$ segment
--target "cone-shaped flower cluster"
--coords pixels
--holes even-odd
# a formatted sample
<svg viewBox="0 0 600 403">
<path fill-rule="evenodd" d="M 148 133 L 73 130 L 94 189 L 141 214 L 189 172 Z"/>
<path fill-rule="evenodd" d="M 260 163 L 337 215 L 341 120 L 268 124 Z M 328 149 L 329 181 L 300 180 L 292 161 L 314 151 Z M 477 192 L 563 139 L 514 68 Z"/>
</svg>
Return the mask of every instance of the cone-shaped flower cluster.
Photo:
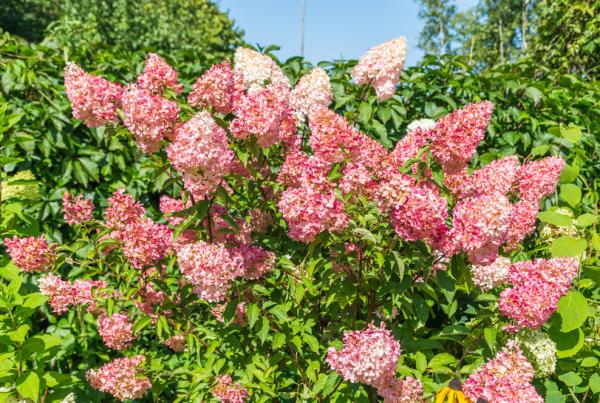
<svg viewBox="0 0 600 403">
<path fill-rule="evenodd" d="M 94 370 L 89 370 L 86 374 L 87 379 L 94 388 L 100 391 L 108 393 L 122 401 L 142 398 L 152 386 L 150 381 L 142 372 L 141 367 L 145 360 L 144 356 L 138 355 L 133 357 L 125 357 L 116 359 L 109 363 L 105 364 L 98 369 Z"/>
<path fill-rule="evenodd" d="M 37 237 L 29 237 L 19 238 L 15 235 L 12 239 L 8 238 L 4 238 L 4 243 L 15 266 L 26 272 L 32 273 L 45 271 L 53 265 L 56 258 L 56 254 L 55 250 L 57 245 L 49 245 L 47 241 L 41 236 Z"/>
<path fill-rule="evenodd" d="M 534 377 L 534 369 L 523 354 L 517 341 L 512 340 L 490 361 L 474 372 L 463 384 L 463 393 L 474 402 L 481 398 L 490 403 L 500 403 L 517 402 L 540 403 L 544 401 L 531 383 Z"/>
<path fill-rule="evenodd" d="M 247 390 L 238 382 L 234 384 L 230 375 L 222 375 L 217 378 L 217 385 L 213 388 L 212 393 L 221 403 L 243 403 L 248 396 Z"/>
<path fill-rule="evenodd" d="M 51 273 L 47 273 L 38 279 L 38 286 L 41 293 L 47 297 L 53 312 L 60 315 L 68 311 L 70 306 L 83 305 L 90 304 L 89 310 L 94 307 L 93 301 L 99 289 L 106 287 L 106 283 L 101 280 L 86 280 L 78 279 L 73 282 L 63 280 L 58 276 Z"/>
<path fill-rule="evenodd" d="M 116 350 L 123 350 L 130 346 L 130 345 L 135 338 L 132 331 L 132 326 L 127 315 L 116 313 L 110 316 L 101 315 L 98 320 L 98 331 L 107 347 Z"/>
<path fill-rule="evenodd" d="M 93 212 L 94 206 L 92 200 L 84 199 L 82 195 L 80 195 L 73 197 L 67 192 L 65 192 L 62 199 L 63 203 L 64 218 L 66 223 L 70 225 L 76 225 L 88 222 L 93 219 Z"/>
</svg>

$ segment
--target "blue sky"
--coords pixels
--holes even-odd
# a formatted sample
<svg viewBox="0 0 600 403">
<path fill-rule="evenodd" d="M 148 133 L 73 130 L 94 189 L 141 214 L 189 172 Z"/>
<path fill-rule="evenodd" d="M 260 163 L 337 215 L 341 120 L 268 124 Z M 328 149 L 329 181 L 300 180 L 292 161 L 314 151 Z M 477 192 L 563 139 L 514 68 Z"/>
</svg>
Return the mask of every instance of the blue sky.
<svg viewBox="0 0 600 403">
<path fill-rule="evenodd" d="M 407 38 L 409 46 L 407 57 L 407 65 L 413 65 L 422 57 L 422 53 L 417 47 L 418 36 L 423 24 L 418 17 L 419 5 L 413 0 L 306 0 L 305 45 L 305 57 L 313 63 L 323 60 L 331 60 L 337 58 L 358 58 L 369 48 L 382 42 L 402 35 Z M 301 0 L 217 0 L 222 10 L 228 10 L 230 15 L 245 32 L 245 38 L 250 43 L 264 45 L 275 44 L 281 46 L 278 56 L 283 59 L 300 54 L 301 20 Z M 456 0 L 455 2 L 460 12 L 476 4 L 478 0 Z"/>
</svg>

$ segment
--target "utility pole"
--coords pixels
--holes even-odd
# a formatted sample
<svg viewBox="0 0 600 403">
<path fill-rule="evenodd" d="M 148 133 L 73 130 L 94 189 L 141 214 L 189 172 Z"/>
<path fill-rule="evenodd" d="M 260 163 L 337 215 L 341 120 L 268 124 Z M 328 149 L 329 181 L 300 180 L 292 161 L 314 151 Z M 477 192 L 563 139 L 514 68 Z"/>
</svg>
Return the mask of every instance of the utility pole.
<svg viewBox="0 0 600 403">
<path fill-rule="evenodd" d="M 300 53 L 303 58 L 304 55 L 304 42 L 305 22 L 305 18 L 306 0 L 302 0 L 301 7 L 302 7 L 301 16 L 301 40 Z"/>
</svg>

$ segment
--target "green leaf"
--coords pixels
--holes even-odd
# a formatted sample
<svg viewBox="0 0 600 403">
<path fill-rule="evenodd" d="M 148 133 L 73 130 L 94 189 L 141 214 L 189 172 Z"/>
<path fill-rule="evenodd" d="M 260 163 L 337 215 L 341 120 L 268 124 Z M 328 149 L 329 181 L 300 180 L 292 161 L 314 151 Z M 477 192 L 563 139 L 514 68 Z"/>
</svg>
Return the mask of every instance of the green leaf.
<svg viewBox="0 0 600 403">
<path fill-rule="evenodd" d="M 17 378 L 16 384 L 16 388 L 19 393 L 22 397 L 31 399 L 37 401 L 39 396 L 40 380 L 38 376 L 35 372 L 31 371 L 27 371 Z"/>
<path fill-rule="evenodd" d="M 564 374 L 559 375 L 558 378 L 567 385 L 570 386 L 576 386 L 582 383 L 582 378 L 574 372 L 572 371 L 571 371 Z"/>
<path fill-rule="evenodd" d="M 567 333 L 580 327 L 585 322 L 589 315 L 589 307 L 586 299 L 582 294 L 577 291 L 570 291 L 559 300 L 557 312 L 561 317 L 561 332 Z"/>
<path fill-rule="evenodd" d="M 587 243 L 585 239 L 572 237 L 568 236 L 562 236 L 554 240 L 550 248 L 553 257 L 567 257 L 580 256 L 584 252 L 587 247 Z"/>
<path fill-rule="evenodd" d="M 560 332 L 560 329 L 555 329 L 551 328 L 549 334 L 552 340 L 556 343 L 557 347 L 557 358 L 565 358 L 570 357 L 574 355 L 579 351 L 580 351 L 584 344 L 584 334 L 582 330 L 578 328 L 568 333 L 564 333 Z"/>
<path fill-rule="evenodd" d="M 587 213 L 577 216 L 576 225 L 583 228 L 588 227 L 592 225 L 596 222 L 597 218 L 593 214 Z"/>
<path fill-rule="evenodd" d="M 587 357 L 582 360 L 580 365 L 583 367 L 593 367 L 597 365 L 599 361 L 596 357 Z"/>
<path fill-rule="evenodd" d="M 318 339 L 314 336 L 310 334 L 305 333 L 302 337 L 303 340 L 309 347 L 313 352 L 318 353 L 319 349 L 319 343 Z"/>
<path fill-rule="evenodd" d="M 264 343 L 268 335 L 270 328 L 268 319 L 262 316 L 261 321 L 260 328 L 257 333 L 257 335 L 262 343 Z"/>
<path fill-rule="evenodd" d="M 48 298 L 45 296 L 39 293 L 31 293 L 26 296 L 24 300 L 23 306 L 29 308 L 35 309 L 41 306 L 46 302 Z"/>
<path fill-rule="evenodd" d="M 248 324 L 250 329 L 252 329 L 258 318 L 259 314 L 259 309 L 257 305 L 255 304 L 250 304 L 247 308 L 246 313 L 248 320 Z"/>
<path fill-rule="evenodd" d="M 572 217 L 554 212 L 550 211 L 544 211 L 537 214 L 540 221 L 557 226 L 569 226 L 573 225 L 573 221 Z"/>
<path fill-rule="evenodd" d="M 574 181 L 579 175 L 579 169 L 566 164 L 561 172 L 560 179 L 561 184 L 562 183 L 569 183 Z"/>
<path fill-rule="evenodd" d="M 359 107 L 359 119 L 362 124 L 365 125 L 370 121 L 372 112 L 372 108 L 370 104 L 366 102 L 362 102 Z"/>
<path fill-rule="evenodd" d="M 146 327 L 152 322 L 152 318 L 149 316 L 142 316 L 135 321 L 132 328 L 133 333 L 137 335 L 138 334 Z"/>
<path fill-rule="evenodd" d="M 422 352 L 418 351 L 417 351 L 415 355 L 415 357 L 416 369 L 421 373 L 422 373 L 426 370 L 427 366 L 427 361 L 426 357 Z"/>
<path fill-rule="evenodd" d="M 582 132 L 580 128 L 574 126 L 570 126 L 565 128 L 561 126 L 560 132 L 562 137 L 574 143 L 578 143 L 580 140 L 582 136 Z"/>
<path fill-rule="evenodd" d="M 5 334 L 14 342 L 24 342 L 26 338 L 30 328 L 30 326 L 26 324 L 22 324 L 18 329 L 14 331 L 8 332 Z"/>
<path fill-rule="evenodd" d="M 589 379 L 589 385 L 591 390 L 596 394 L 600 394 L 600 374 L 598 373 L 594 373 Z"/>
<path fill-rule="evenodd" d="M 538 104 L 542 98 L 543 97 L 543 93 L 538 89 L 530 86 L 525 89 L 525 95 L 529 98 L 533 100 L 535 104 Z"/>
<path fill-rule="evenodd" d="M 455 357 L 448 353 L 441 353 L 436 355 L 430 360 L 427 367 L 435 371 L 435 369 L 444 366 L 451 364 L 455 365 L 457 361 Z"/>
<path fill-rule="evenodd" d="M 26 340 L 23 344 L 22 348 L 24 357 L 26 358 L 30 356 L 35 353 L 42 353 L 46 350 L 44 341 L 40 338 L 36 337 L 33 337 Z"/>
<path fill-rule="evenodd" d="M 565 184 L 560 186 L 560 195 L 561 199 L 565 200 L 571 207 L 576 207 L 581 200 L 581 189 L 577 186 L 573 184 Z"/>
</svg>

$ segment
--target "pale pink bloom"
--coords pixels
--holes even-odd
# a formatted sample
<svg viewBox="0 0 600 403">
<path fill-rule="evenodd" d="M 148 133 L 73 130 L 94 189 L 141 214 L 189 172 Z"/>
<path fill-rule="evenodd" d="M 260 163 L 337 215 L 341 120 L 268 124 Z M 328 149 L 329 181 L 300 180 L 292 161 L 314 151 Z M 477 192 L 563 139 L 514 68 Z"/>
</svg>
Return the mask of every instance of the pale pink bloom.
<svg viewBox="0 0 600 403">
<path fill-rule="evenodd" d="M 514 250 L 524 238 L 535 230 L 535 225 L 539 209 L 539 201 L 522 200 L 511 205 L 511 212 L 509 220 L 509 224 L 506 241 L 505 250 Z"/>
<path fill-rule="evenodd" d="M 248 393 L 246 389 L 238 382 L 234 384 L 230 375 L 222 375 L 217 377 L 217 385 L 213 388 L 212 393 L 221 403 L 243 403 L 248 397 Z"/>
<path fill-rule="evenodd" d="M 509 269 L 511 265 L 510 259 L 505 257 L 499 256 L 495 261 L 487 265 L 476 265 L 472 266 L 473 280 L 474 284 L 484 291 L 490 290 L 500 285 L 505 283 L 509 273 Z"/>
<path fill-rule="evenodd" d="M 289 187 L 300 187 L 304 186 L 322 190 L 326 190 L 331 188 L 331 183 L 328 179 L 328 173 L 331 168 L 331 163 L 314 155 L 310 156 L 300 151 L 291 151 L 286 154 L 286 158 L 279 172 L 278 178 L 278 182 Z"/>
<path fill-rule="evenodd" d="M 4 243 L 11 258 L 15 266 L 26 272 L 30 273 L 43 272 L 50 268 L 54 263 L 56 259 L 56 254 L 55 250 L 58 245 L 49 245 L 43 236 L 35 237 L 29 237 L 19 238 L 15 235 L 12 239 L 8 238 L 4 238 Z"/>
<path fill-rule="evenodd" d="M 506 240 L 511 210 L 511 206 L 508 199 L 502 194 L 476 196 L 461 200 L 453 210 L 453 227 L 449 236 L 457 246 L 468 254 L 471 263 L 478 264 L 490 264 L 497 258 L 499 248 Z"/>
<path fill-rule="evenodd" d="M 65 192 L 62 199 L 65 222 L 70 225 L 76 225 L 88 222 L 93 219 L 93 212 L 94 206 L 92 200 L 84 199 L 82 195 L 78 195 L 77 197 L 73 197 L 67 192 Z"/>
<path fill-rule="evenodd" d="M 341 351 L 337 351 L 332 347 L 328 349 L 326 360 L 330 367 L 341 375 L 343 379 L 352 382 L 359 382 L 374 386 L 388 379 L 395 378 L 396 368 L 401 351 L 400 343 L 394 339 L 391 333 L 382 322 L 379 328 L 370 323 L 364 330 L 345 332 L 343 339 L 343 347 Z"/>
<path fill-rule="evenodd" d="M 290 125 L 285 122 L 290 119 L 295 119 L 288 103 L 289 89 L 283 85 L 270 84 L 251 93 L 241 95 L 234 105 L 235 119 L 231 122 L 230 131 L 232 136 L 242 140 L 253 136 L 260 147 L 268 147 L 296 134 L 296 124 Z"/>
<path fill-rule="evenodd" d="M 148 218 L 127 224 L 122 231 L 120 240 L 123 242 L 123 254 L 135 268 L 143 268 L 148 265 L 153 264 L 167 256 L 173 249 L 172 239 L 173 231 L 165 225 L 159 224 Z"/>
<path fill-rule="evenodd" d="M 315 105 L 319 105 L 327 107 L 331 104 L 333 98 L 331 86 L 328 75 L 322 68 L 316 67 L 311 72 L 300 79 L 290 94 L 290 106 L 297 112 L 303 116 L 308 114 L 311 107 Z"/>
<path fill-rule="evenodd" d="M 354 162 L 361 162 L 366 166 L 372 169 L 378 169 L 388 157 L 388 153 L 380 143 L 361 133 L 354 128 L 340 115 L 322 106 L 317 105 L 311 109 L 309 115 L 309 124 L 311 132 L 310 143 L 315 155 L 320 158 L 333 163 L 342 161 L 347 158 Z"/>
<path fill-rule="evenodd" d="M 134 86 L 129 86 L 124 92 L 122 98 L 122 104 L 124 116 L 124 125 L 133 133 L 137 145 L 145 154 L 152 154 L 159 150 L 161 145 L 161 141 L 167 138 L 171 138 L 179 120 L 179 108 L 176 102 L 168 100 L 152 94 L 147 90 Z"/>
<path fill-rule="evenodd" d="M 65 281 L 50 272 L 41 276 L 38 281 L 38 286 L 42 294 L 48 297 L 48 301 L 54 312 L 59 315 L 67 312 L 70 306 L 79 305 L 92 304 L 94 297 L 92 292 L 92 288 L 102 288 L 107 285 L 102 281 L 84 280 L 78 279 L 73 283 L 69 281 Z"/>
<path fill-rule="evenodd" d="M 354 81 L 358 84 L 364 84 L 372 86 L 375 89 L 379 102 L 391 98 L 394 94 L 402 71 L 407 50 L 406 40 L 403 36 L 398 38 L 385 42 L 368 50 L 368 52 L 359 59 L 358 63 L 353 69 L 351 74 Z"/>
<path fill-rule="evenodd" d="M 110 293 L 106 291 L 99 292 L 99 289 L 106 288 L 107 284 L 102 280 L 89 280 L 77 279 L 72 284 L 72 291 L 75 305 L 89 305 L 87 310 L 90 312 L 94 310 L 97 302 L 95 300 L 97 295 L 104 297 L 107 297 Z"/>
<path fill-rule="evenodd" d="M 352 193 L 359 195 L 370 196 L 377 187 L 377 182 L 374 180 L 373 175 L 364 164 L 360 163 L 349 162 L 343 170 L 343 176 L 340 181 L 339 186 L 340 190 L 345 194 Z"/>
<path fill-rule="evenodd" d="M 150 380 L 145 376 L 140 368 L 145 360 L 145 356 L 140 355 L 132 357 L 125 357 L 116 359 L 109 363 L 105 364 L 98 369 L 94 370 L 88 370 L 86 376 L 92 387 L 100 391 L 108 393 L 118 399 L 122 401 L 142 398 L 152 386 Z"/>
<path fill-rule="evenodd" d="M 102 338 L 107 347 L 116 350 L 123 350 L 129 347 L 135 338 L 132 331 L 132 325 L 129 321 L 129 317 L 124 314 L 114 314 L 109 317 L 102 313 L 98 320 L 98 332 Z"/>
<path fill-rule="evenodd" d="M 555 191 L 560 175 L 565 163 L 563 159 L 559 157 L 548 157 L 543 159 L 529 162 L 523 165 L 518 174 L 518 186 L 520 199 L 528 201 L 537 204 L 545 197 L 549 195 Z"/>
<path fill-rule="evenodd" d="M 423 385 L 421 381 L 412 377 L 406 377 L 402 379 L 398 379 L 394 377 L 389 377 L 375 385 L 379 395 L 383 397 L 385 403 L 421 403 L 426 401 L 423 398 Z"/>
<path fill-rule="evenodd" d="M 274 60 L 269 57 L 251 49 L 241 47 L 236 50 L 234 58 L 234 71 L 240 78 L 241 84 L 243 89 L 249 92 L 253 92 L 270 83 L 279 85 L 282 84 L 289 89 L 289 81 L 281 69 L 277 65 Z"/>
<path fill-rule="evenodd" d="M 64 79 L 65 89 L 73 110 L 73 116 L 78 119 L 82 120 L 87 127 L 97 127 L 116 122 L 118 118 L 116 111 L 120 103 L 122 92 L 122 87 L 118 84 L 113 83 L 101 77 L 88 74 L 76 64 L 69 62 L 65 68 L 64 73 Z"/>
<path fill-rule="evenodd" d="M 423 185 L 413 186 L 410 191 L 406 193 L 403 203 L 394 203 L 389 214 L 389 218 L 391 223 L 394 227 L 397 234 L 402 238 L 408 241 L 413 241 L 422 240 L 427 242 L 436 247 L 447 234 L 449 230 L 445 222 L 448 216 L 447 201 L 440 194 L 438 189 L 433 186 L 427 186 Z"/>
<path fill-rule="evenodd" d="M 395 169 L 389 169 L 384 172 L 376 190 L 374 196 L 380 210 L 385 213 L 391 211 L 392 209 L 405 203 L 409 193 L 411 193 L 416 185 L 415 179 L 409 175 L 401 173 Z"/>
<path fill-rule="evenodd" d="M 293 239 L 308 243 L 313 241 L 318 233 L 325 231 L 336 232 L 346 227 L 348 223 L 349 218 L 344 211 L 343 203 L 337 199 L 334 190 L 323 194 L 310 187 L 302 187 L 300 188 L 291 188 L 284 191 L 278 204 L 278 207 L 289 226 L 289 236 Z"/>
<path fill-rule="evenodd" d="M 397 168 L 401 167 L 410 159 L 416 158 L 420 150 L 427 145 L 430 139 L 432 130 L 417 127 L 406 134 L 396 145 L 393 151 L 391 152 L 389 157 L 393 167 Z M 424 153 L 422 159 L 426 160 L 426 153 Z"/>
<path fill-rule="evenodd" d="M 107 227 L 117 230 L 122 230 L 127 225 L 141 219 L 146 212 L 143 206 L 134 200 L 130 195 L 126 194 L 124 189 L 119 189 L 112 194 L 112 196 L 108 198 L 108 208 L 105 209 L 104 213 L 104 217 Z"/>
<path fill-rule="evenodd" d="M 188 97 L 189 104 L 194 107 L 197 106 L 204 108 L 210 106 L 217 112 L 224 114 L 232 112 L 235 89 L 235 84 L 233 72 L 228 61 L 226 61 L 220 64 L 214 65 L 200 77 L 196 80 Z"/>
<path fill-rule="evenodd" d="M 168 88 L 172 90 L 177 94 L 181 93 L 183 90 L 183 86 L 178 80 L 178 75 L 175 69 L 170 66 L 163 58 L 154 53 L 149 53 L 147 56 L 143 73 L 137 77 L 137 83 L 140 88 L 144 89 L 153 94 L 160 95 Z"/>
<path fill-rule="evenodd" d="M 209 244 L 201 241 L 194 244 L 188 244 L 181 247 L 177 252 L 177 258 L 180 270 L 194 287 L 194 292 L 201 298 L 209 302 L 216 302 L 224 300 L 234 280 L 244 274 L 243 261 L 241 257 L 227 249 L 221 244 Z"/>
<path fill-rule="evenodd" d="M 544 401 L 531 383 L 534 377 L 534 369 L 523 354 L 517 341 L 511 340 L 495 357 L 473 373 L 463 384 L 462 389 L 465 395 L 474 402 L 481 398 L 490 403 L 513 403 L 517 402 L 540 403 Z"/>
<path fill-rule="evenodd" d="M 211 197 L 220 185 L 224 185 L 223 180 L 223 176 L 208 172 L 199 172 L 195 173 L 185 172 L 183 174 L 184 188 L 192 195 L 194 203 Z"/>
<path fill-rule="evenodd" d="M 458 191 L 461 197 L 487 194 L 491 195 L 496 193 L 506 195 L 511 189 L 516 181 L 517 175 L 521 167 L 517 157 L 513 155 L 497 160 L 493 161 L 481 169 L 474 171 L 462 185 Z"/>
<path fill-rule="evenodd" d="M 183 352 L 186 348 L 187 343 L 186 336 L 181 333 L 171 337 L 163 342 L 163 344 L 167 346 L 172 350 L 175 352 Z"/>
<path fill-rule="evenodd" d="M 440 163 L 446 172 L 451 173 L 455 173 L 463 169 L 471 159 L 477 147 L 483 138 L 493 110 L 492 102 L 486 101 L 481 102 L 470 104 L 449 114 L 438 120 L 435 127 L 432 132 L 432 142 L 430 148 L 433 155 Z"/>
<path fill-rule="evenodd" d="M 573 279 L 578 275 L 579 264 L 576 258 L 555 258 L 553 259 L 537 259 L 530 261 L 513 263 L 510 267 L 508 279 L 513 288 L 503 290 L 500 295 L 499 306 L 501 312 L 515 321 L 514 329 L 528 328 L 540 328 L 550 317 L 557 308 L 558 300 L 570 290 Z"/>
<path fill-rule="evenodd" d="M 231 249 L 231 253 L 237 253 L 243 260 L 243 268 L 244 270 L 243 277 L 249 280 L 253 280 L 261 278 L 264 274 L 273 269 L 275 262 L 275 254 L 262 248 L 249 244 L 242 244 L 239 246 Z"/>
<path fill-rule="evenodd" d="M 162 195 L 160 199 L 159 207 L 165 218 L 171 226 L 175 227 L 181 224 L 185 219 L 185 217 L 180 217 L 172 216 L 169 214 L 178 212 L 184 210 L 185 208 L 183 201 L 179 199 L 175 199 L 170 197 L 166 195 Z"/>
<path fill-rule="evenodd" d="M 201 111 L 192 118 L 178 128 L 174 141 L 167 147 L 167 154 L 172 165 L 177 170 L 190 173 L 203 172 L 212 175 L 221 176 L 228 172 L 234 157 L 233 151 L 229 149 L 226 132 L 223 128 L 219 127 L 207 111 Z"/>
</svg>

